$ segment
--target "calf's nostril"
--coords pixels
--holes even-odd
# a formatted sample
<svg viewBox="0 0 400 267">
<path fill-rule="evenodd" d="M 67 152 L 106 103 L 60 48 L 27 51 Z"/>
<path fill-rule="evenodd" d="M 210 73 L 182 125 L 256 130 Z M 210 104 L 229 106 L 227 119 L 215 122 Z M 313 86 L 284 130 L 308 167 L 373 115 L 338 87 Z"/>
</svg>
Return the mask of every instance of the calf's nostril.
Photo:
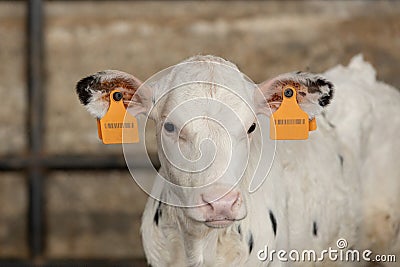
<svg viewBox="0 0 400 267">
<path fill-rule="evenodd" d="M 237 193 L 236 199 L 234 201 L 231 208 L 233 211 L 237 209 L 241 206 L 241 198 L 240 193 Z"/>
<path fill-rule="evenodd" d="M 205 199 L 203 194 L 201 194 L 201 205 L 203 208 L 204 209 L 207 211 L 211 211 L 211 213 L 214 209 L 214 208 L 212 204 L 213 203 L 211 203 Z"/>
</svg>

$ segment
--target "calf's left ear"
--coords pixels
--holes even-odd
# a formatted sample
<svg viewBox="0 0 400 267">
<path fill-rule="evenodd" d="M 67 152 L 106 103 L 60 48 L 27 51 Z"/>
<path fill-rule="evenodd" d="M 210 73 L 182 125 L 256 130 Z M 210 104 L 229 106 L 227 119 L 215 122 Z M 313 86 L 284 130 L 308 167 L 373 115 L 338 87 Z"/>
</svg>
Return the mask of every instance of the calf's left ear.
<svg viewBox="0 0 400 267">
<path fill-rule="evenodd" d="M 307 113 L 310 119 L 321 113 L 324 107 L 330 103 L 333 96 L 334 90 L 333 84 L 322 77 L 314 74 L 301 72 L 294 72 L 280 75 L 270 80 L 264 82 L 258 85 L 259 89 L 255 93 L 255 98 L 256 112 L 259 114 L 264 114 L 269 116 L 278 109 L 282 101 L 282 91 L 286 86 L 290 86 L 296 90 L 297 96 L 297 101 L 301 109 Z"/>
</svg>

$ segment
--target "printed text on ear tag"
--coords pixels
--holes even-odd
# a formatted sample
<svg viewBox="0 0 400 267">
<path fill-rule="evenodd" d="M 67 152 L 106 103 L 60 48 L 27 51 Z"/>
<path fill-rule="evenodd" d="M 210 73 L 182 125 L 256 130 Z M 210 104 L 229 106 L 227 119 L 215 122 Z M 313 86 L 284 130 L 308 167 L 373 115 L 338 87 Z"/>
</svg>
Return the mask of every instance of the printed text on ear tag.
<svg viewBox="0 0 400 267">
<path fill-rule="evenodd" d="M 135 143 L 139 142 L 139 138 L 138 129 L 137 119 L 128 112 L 127 112 L 125 107 L 123 103 L 123 96 L 121 92 L 117 90 L 113 90 L 110 94 L 110 105 L 108 110 L 105 116 L 97 121 L 98 131 L 99 138 L 102 140 L 104 144 L 114 144 L 131 143 Z"/>
<path fill-rule="evenodd" d="M 309 118 L 307 113 L 302 110 L 298 104 L 296 98 L 296 90 L 290 87 L 285 87 L 282 92 L 283 96 L 283 100 L 280 106 L 276 112 L 274 112 L 270 118 L 270 138 L 274 140 L 301 140 L 308 139 L 308 132 L 316 129 L 316 123 L 315 118 L 309 122 Z"/>
</svg>

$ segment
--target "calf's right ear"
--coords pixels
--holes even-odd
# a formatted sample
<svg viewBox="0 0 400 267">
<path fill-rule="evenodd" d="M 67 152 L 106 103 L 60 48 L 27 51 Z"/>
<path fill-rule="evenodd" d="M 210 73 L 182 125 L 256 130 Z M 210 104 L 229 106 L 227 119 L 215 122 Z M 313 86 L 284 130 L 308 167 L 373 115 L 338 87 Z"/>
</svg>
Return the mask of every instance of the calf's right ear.
<svg viewBox="0 0 400 267">
<path fill-rule="evenodd" d="M 99 119 L 103 117 L 107 113 L 110 103 L 110 93 L 114 90 L 119 90 L 123 95 L 123 103 L 130 113 L 135 116 L 139 114 L 148 112 L 152 104 L 152 91 L 148 88 L 142 88 L 138 91 L 139 87 L 141 87 L 143 83 L 135 77 L 125 72 L 114 70 L 104 70 L 81 79 L 76 86 L 76 91 L 81 103 L 86 107 L 90 114 Z"/>
</svg>

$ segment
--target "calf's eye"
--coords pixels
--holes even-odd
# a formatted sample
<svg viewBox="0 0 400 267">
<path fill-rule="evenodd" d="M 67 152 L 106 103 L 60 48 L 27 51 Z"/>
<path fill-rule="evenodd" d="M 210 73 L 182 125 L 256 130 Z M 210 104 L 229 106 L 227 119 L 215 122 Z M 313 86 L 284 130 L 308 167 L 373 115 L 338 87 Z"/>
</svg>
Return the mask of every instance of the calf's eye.
<svg viewBox="0 0 400 267">
<path fill-rule="evenodd" d="M 164 129 L 168 132 L 172 132 L 176 129 L 175 128 L 174 124 L 170 123 L 171 122 L 168 122 L 164 123 Z"/>
<path fill-rule="evenodd" d="M 253 123 L 250 127 L 247 132 L 249 134 L 253 132 L 256 128 L 256 123 Z"/>
</svg>

